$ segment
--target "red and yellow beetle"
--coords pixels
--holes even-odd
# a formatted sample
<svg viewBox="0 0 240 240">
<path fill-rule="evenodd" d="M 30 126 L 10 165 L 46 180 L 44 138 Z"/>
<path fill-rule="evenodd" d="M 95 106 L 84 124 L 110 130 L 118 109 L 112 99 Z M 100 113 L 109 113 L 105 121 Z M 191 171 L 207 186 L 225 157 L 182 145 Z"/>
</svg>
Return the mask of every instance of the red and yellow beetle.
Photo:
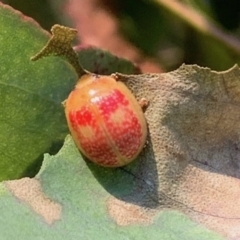
<svg viewBox="0 0 240 240">
<path fill-rule="evenodd" d="M 145 144 L 147 133 L 147 123 L 140 103 L 135 98 L 128 88 L 121 81 L 117 81 L 114 76 L 103 76 L 89 73 L 82 76 L 69 96 L 65 103 L 65 112 L 69 128 L 72 136 L 77 146 L 84 155 L 90 160 L 100 165 L 107 167 L 119 167 L 128 164 L 138 156 Z"/>
</svg>

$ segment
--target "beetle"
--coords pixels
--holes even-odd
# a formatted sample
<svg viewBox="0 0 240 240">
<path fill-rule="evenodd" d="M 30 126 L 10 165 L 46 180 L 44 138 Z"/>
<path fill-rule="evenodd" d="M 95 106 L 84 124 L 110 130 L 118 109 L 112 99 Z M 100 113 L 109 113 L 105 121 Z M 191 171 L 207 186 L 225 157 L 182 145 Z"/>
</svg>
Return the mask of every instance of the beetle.
<svg viewBox="0 0 240 240">
<path fill-rule="evenodd" d="M 139 154 L 145 145 L 147 134 L 147 124 L 142 107 L 148 106 L 146 99 L 142 99 L 138 102 L 134 96 L 124 83 L 118 80 L 115 75 L 106 76 L 89 73 L 85 73 L 78 81 L 74 89 L 65 102 L 65 113 L 70 132 L 75 143 L 81 152 L 90 160 L 102 166 L 109 167 L 118 167 L 126 165 L 135 159 Z"/>
</svg>

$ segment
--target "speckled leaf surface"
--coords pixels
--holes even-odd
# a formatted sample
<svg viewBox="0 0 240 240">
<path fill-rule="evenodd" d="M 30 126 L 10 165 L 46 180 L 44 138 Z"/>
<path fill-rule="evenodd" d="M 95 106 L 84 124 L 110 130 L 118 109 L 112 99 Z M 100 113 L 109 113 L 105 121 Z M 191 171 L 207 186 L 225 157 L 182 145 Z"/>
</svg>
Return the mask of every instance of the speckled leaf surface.
<svg viewBox="0 0 240 240">
<path fill-rule="evenodd" d="M 151 186 L 141 199 L 141 205 L 152 207 L 161 205 L 176 209 L 187 214 L 194 220 L 230 239 L 240 239 L 240 195 L 239 166 L 240 156 L 239 152 L 240 126 L 240 69 L 236 66 L 225 72 L 216 72 L 209 69 L 196 66 L 183 66 L 177 70 L 163 75 L 151 74 L 135 76 L 119 76 L 120 80 L 127 80 L 127 84 L 131 87 L 137 98 L 147 95 L 151 105 L 145 112 L 149 126 L 150 143 L 143 154 L 136 176 L 142 179 Z"/>
</svg>

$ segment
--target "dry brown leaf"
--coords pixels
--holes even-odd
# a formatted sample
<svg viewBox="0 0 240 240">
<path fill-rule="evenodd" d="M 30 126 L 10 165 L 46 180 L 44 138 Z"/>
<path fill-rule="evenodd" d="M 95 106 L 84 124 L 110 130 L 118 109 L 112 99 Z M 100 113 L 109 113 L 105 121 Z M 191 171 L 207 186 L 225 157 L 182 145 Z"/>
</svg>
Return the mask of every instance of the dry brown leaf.
<svg viewBox="0 0 240 240">
<path fill-rule="evenodd" d="M 225 72 L 214 72 L 207 68 L 201 68 L 193 64 L 193 66 L 183 66 L 175 71 L 161 75 L 155 74 L 134 75 L 130 76 L 118 74 L 119 79 L 124 81 L 133 91 L 138 99 L 144 97 L 151 102 L 146 112 L 150 135 L 149 142 L 140 159 L 139 169 L 134 173 L 138 179 L 136 188 L 133 195 L 125 198 L 126 202 L 133 202 L 145 208 L 155 209 L 156 213 L 163 208 L 173 208 L 188 214 L 194 220 L 205 225 L 209 228 L 222 234 L 232 239 L 240 239 L 240 173 L 239 169 L 240 159 L 240 69 L 236 66 Z"/>
</svg>

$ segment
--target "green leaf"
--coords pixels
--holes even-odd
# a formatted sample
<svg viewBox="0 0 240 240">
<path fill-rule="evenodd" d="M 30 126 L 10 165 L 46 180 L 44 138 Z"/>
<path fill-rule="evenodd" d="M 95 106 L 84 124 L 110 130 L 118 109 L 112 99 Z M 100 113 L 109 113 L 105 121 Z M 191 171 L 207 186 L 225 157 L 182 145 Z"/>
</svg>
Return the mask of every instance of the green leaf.
<svg viewBox="0 0 240 240">
<path fill-rule="evenodd" d="M 48 0 L 44 0 L 40 1 L 36 0 L 32 0 L 26 3 L 26 1 L 24 0 L 4 0 L 0 2 L 9 4 L 9 5 L 15 9 L 17 9 L 23 13 L 23 14 L 31 17 L 37 21 L 44 29 L 50 29 L 52 25 L 56 23 L 57 19 L 55 18 L 57 17 L 52 8 Z"/>
<path fill-rule="evenodd" d="M 77 78 L 76 74 L 68 64 L 57 58 L 50 58 L 34 63 L 30 61 L 30 57 L 34 55 L 46 42 L 50 35 L 43 31 L 33 20 L 23 16 L 9 7 L 0 4 L 0 23 L 1 27 L 0 42 L 1 55 L 0 74 L 0 137 L 0 179 L 9 179 L 18 178 L 27 174 L 32 175 L 36 172 L 36 167 L 40 164 L 43 152 L 51 151 L 56 152 L 67 133 L 68 132 L 61 102 L 65 99 L 72 88 Z"/>
<path fill-rule="evenodd" d="M 154 210 L 154 214 L 150 213 L 140 205 L 139 206 L 134 197 L 127 200 L 128 196 L 133 196 L 135 183 L 137 180 L 134 175 L 120 168 L 116 169 L 109 169 L 97 166 L 89 162 L 85 162 L 82 158 L 70 137 L 68 137 L 61 151 L 55 156 L 46 155 L 43 166 L 39 174 L 33 179 L 26 178 L 19 180 L 3 182 L 1 186 L 0 209 L 1 209 L 0 224 L 1 237 L 4 239 L 12 239 L 16 238 L 28 240 L 29 239 L 93 239 L 157 239 L 189 239 L 202 240 L 207 239 L 217 240 L 222 239 L 216 234 L 193 222 L 186 216 L 176 211 L 163 210 Z"/>
<path fill-rule="evenodd" d="M 135 73 L 136 74 L 140 72 L 140 71 L 134 64 L 127 60 L 119 58 L 119 57 L 113 55 L 109 52 L 89 46 L 83 46 L 81 45 L 75 48 L 75 49 L 78 54 L 79 60 L 82 66 L 87 70 L 94 73 L 99 74 L 108 75 L 112 73 L 119 72 L 126 74 L 131 74 Z"/>
</svg>

